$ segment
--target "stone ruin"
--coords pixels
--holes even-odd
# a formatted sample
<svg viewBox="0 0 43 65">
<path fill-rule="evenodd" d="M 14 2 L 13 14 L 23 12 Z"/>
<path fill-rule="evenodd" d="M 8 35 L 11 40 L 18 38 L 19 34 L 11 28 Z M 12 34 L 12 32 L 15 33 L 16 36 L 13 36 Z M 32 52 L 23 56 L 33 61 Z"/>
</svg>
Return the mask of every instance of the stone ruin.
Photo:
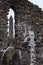
<svg viewBox="0 0 43 65">
<path fill-rule="evenodd" d="M 16 51 L 19 55 L 19 52 L 21 52 L 21 57 L 20 61 L 21 59 L 21 64 L 24 65 L 31 65 L 30 62 L 31 64 L 31 58 L 30 49 L 31 47 L 29 46 L 30 40 L 30 36 L 29 38 L 30 34 L 29 36 L 29 31 L 33 32 L 32 31 L 34 32 L 34 36 L 35 50 L 35 62 L 33 62 L 34 64 L 33 65 L 42 65 L 43 63 L 43 11 L 40 9 L 42 8 L 40 8 L 36 5 L 33 4 L 27 0 L 11 0 L 13 1 L 9 0 L 0 0 L 0 50 L 2 49 L 6 49 L 9 45 L 10 47 L 10 42 L 15 48 L 16 46 Z M 12 8 L 14 10 L 15 14 L 15 38 L 11 38 L 9 39 L 8 35 L 7 37 L 8 32 L 7 31 L 8 25 L 7 27 L 8 22 L 8 18 L 7 17 L 9 10 L 9 8 Z M 2 52 L 0 51 L 0 58 L 2 56 Z M 1 65 L 1 61 L 0 63 Z"/>
</svg>

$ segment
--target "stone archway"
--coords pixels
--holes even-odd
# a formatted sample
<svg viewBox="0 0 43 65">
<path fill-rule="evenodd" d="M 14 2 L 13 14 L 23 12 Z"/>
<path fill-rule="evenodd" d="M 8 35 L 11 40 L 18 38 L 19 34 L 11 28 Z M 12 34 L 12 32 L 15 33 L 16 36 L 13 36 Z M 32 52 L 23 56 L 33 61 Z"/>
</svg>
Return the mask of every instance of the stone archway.
<svg viewBox="0 0 43 65">
<path fill-rule="evenodd" d="M 35 6 L 32 3 L 28 2 L 28 0 L 13 0 L 11 1 L 11 0 L 0 0 L 0 3 L 1 3 L 1 7 L 0 7 L 0 21 L 2 22 L 0 23 L 0 28 L 2 29 L 0 30 L 0 42 L 1 42 L 1 45 L 0 46 L 1 46 L 1 48 L 3 48 L 3 46 L 4 46 L 4 48 L 6 48 L 6 45 L 8 41 L 7 41 L 7 34 L 6 33 L 8 32 L 6 30 L 7 28 L 6 26 L 7 26 L 7 14 L 8 14 L 8 10 L 9 10 L 9 8 L 12 8 L 13 10 L 15 10 L 15 21 L 17 22 L 15 24 L 17 25 L 15 26 L 16 29 L 15 32 L 17 33 L 15 34 L 16 40 L 17 43 L 21 43 L 24 40 L 22 38 L 23 38 L 23 36 L 21 37 L 21 34 L 22 32 L 21 32 L 21 28 L 19 29 L 19 26 L 18 26 L 19 22 L 21 23 L 22 21 L 25 22 L 26 21 L 26 24 L 28 22 L 28 24 L 32 24 L 32 30 L 35 32 L 35 36 L 39 42 L 40 40 L 41 46 L 43 46 L 42 42 L 43 43 L 43 13 L 40 8 L 39 8 L 36 5 Z M 38 56 L 39 53 L 40 53 L 40 51 L 43 49 L 40 49 L 41 47 L 38 47 L 39 50 L 38 50 L 39 52 L 38 53 L 36 53 L 37 56 L 36 56 L 36 59 L 38 58 L 38 61 L 37 62 L 39 63 L 40 60 L 41 59 L 41 56 L 40 55 Z M 3 41 L 5 45 L 3 45 Z M 27 62 L 26 65 L 27 65 Z M 40 13 L 40 14 L 39 14 Z M 37 14 L 37 15 L 36 14 Z M 21 40 L 22 39 L 22 40 Z M 43 47 L 42 47 L 43 48 Z M 40 59 L 39 59 L 40 58 Z"/>
<path fill-rule="evenodd" d="M 4 65 L 20 65 L 20 62 L 19 55 L 17 54 L 12 46 L 9 46 L 5 51 L 2 56 L 1 60 L 1 64 Z"/>
</svg>

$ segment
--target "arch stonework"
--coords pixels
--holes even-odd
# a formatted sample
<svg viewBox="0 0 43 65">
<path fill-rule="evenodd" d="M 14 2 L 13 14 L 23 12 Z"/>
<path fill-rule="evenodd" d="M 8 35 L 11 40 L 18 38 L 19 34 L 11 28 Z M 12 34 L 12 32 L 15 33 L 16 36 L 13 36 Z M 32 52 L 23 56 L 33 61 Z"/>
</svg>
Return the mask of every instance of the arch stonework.
<svg viewBox="0 0 43 65">
<path fill-rule="evenodd" d="M 10 7 L 11 8 L 14 10 L 15 14 L 15 38 L 17 46 L 20 46 L 21 48 L 22 44 L 22 43 L 25 38 L 25 37 L 29 35 L 29 27 L 30 29 L 30 30 L 34 31 L 35 37 L 35 42 L 38 42 L 36 43 L 37 45 L 37 46 L 36 50 L 37 48 L 36 52 L 37 64 L 41 64 L 39 63 L 43 62 L 43 57 L 41 60 L 40 55 L 41 54 L 43 47 L 43 11 L 41 11 L 41 10 L 38 6 L 31 4 L 33 3 L 28 2 L 28 0 L 11 0 L 13 1 L 9 0 L 1 0 L 0 3 L 1 4 L 0 7 L 1 5 L 0 10 L 0 48 L 3 48 L 1 47 L 6 48 L 7 46 L 8 41 L 7 32 L 7 20 L 8 22 L 7 15 Z M 39 42 L 39 46 L 38 44 Z M 27 64 L 28 65 L 28 61 Z M 2 44 L 3 43 L 5 44 Z M 40 47 L 40 45 L 41 45 L 41 46 Z M 37 52 L 37 50 L 38 50 L 38 51 Z M 39 55 L 39 56 L 38 57 L 38 55 Z M 42 62 L 39 62 L 40 61 Z"/>
<path fill-rule="evenodd" d="M 16 53 L 14 47 L 10 46 L 5 50 L 5 51 L 2 56 L 1 60 L 1 64 L 4 65 L 15 65 L 13 64 L 19 65 L 20 63 L 20 59 L 18 53 L 17 55 L 17 51 Z"/>
</svg>

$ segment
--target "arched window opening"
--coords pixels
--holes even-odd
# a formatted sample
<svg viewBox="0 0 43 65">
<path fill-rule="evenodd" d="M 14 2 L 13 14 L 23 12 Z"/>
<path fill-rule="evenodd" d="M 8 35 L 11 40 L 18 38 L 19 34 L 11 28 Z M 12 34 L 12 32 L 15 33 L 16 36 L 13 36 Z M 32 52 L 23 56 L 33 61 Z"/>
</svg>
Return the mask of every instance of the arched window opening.
<svg viewBox="0 0 43 65">
<path fill-rule="evenodd" d="M 15 35 L 15 14 L 13 10 L 13 9 L 10 8 L 7 16 L 8 18 L 8 30 L 7 28 L 8 35 L 9 37 L 13 37 L 14 39 Z"/>
</svg>

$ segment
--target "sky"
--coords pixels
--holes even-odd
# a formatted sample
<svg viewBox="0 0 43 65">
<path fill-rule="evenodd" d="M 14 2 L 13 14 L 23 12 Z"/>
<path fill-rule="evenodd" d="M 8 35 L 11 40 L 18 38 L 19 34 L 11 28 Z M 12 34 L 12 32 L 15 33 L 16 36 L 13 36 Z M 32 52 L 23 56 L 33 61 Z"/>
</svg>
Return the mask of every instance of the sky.
<svg viewBox="0 0 43 65">
<path fill-rule="evenodd" d="M 8 13 L 10 14 L 6 16 L 8 17 L 8 19 L 11 17 L 10 16 L 14 17 L 13 18 L 13 37 L 15 37 L 15 29 L 14 25 L 15 21 L 14 16 L 14 11 L 10 8 Z M 8 37 L 9 35 L 9 27 L 8 28 L 7 31 L 8 33 Z M 9 21 L 10 20 L 8 20 L 8 26 L 9 26 Z"/>
<path fill-rule="evenodd" d="M 42 8 L 43 11 L 43 0 L 28 0 L 35 4 L 39 6 L 41 8 Z"/>
<path fill-rule="evenodd" d="M 8 19 L 9 19 L 11 15 L 14 19 L 14 12 L 10 7 L 8 14 L 9 12 Z"/>
</svg>

